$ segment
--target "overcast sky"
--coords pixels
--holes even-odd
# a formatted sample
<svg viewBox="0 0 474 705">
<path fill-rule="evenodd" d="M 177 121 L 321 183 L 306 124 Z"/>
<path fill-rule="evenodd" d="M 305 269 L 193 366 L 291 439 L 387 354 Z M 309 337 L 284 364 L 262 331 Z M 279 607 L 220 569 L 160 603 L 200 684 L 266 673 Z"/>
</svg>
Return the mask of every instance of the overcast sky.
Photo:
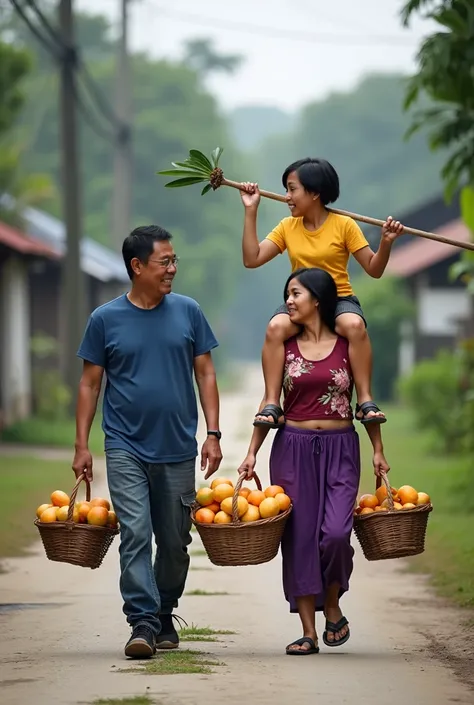
<svg viewBox="0 0 474 705">
<path fill-rule="evenodd" d="M 409 30 L 402 28 L 399 13 L 404 0 L 246 0 L 130 0 L 130 43 L 132 48 L 144 50 L 156 57 L 180 57 L 185 39 L 200 37 L 214 40 L 216 49 L 223 53 L 242 54 L 246 60 L 234 77 L 220 76 L 210 80 L 209 85 L 225 108 L 252 104 L 275 105 L 290 111 L 313 99 L 322 98 L 332 91 L 351 89 L 364 74 L 376 71 L 411 73 L 420 39 L 432 30 L 432 24 L 419 19 Z M 76 7 L 106 14 L 116 23 L 121 0 L 76 0 Z"/>
</svg>

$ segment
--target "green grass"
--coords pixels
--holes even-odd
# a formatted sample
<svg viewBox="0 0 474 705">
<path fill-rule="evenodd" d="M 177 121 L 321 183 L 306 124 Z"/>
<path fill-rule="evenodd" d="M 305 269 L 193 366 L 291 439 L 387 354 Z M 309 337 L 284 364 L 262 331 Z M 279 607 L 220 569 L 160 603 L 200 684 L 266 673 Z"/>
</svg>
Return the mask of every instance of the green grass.
<svg viewBox="0 0 474 705">
<path fill-rule="evenodd" d="M 193 557 L 203 557 L 207 556 L 207 553 L 205 549 L 197 549 L 195 550 L 190 552 L 190 556 Z"/>
<path fill-rule="evenodd" d="M 121 672 L 133 672 L 148 675 L 198 674 L 213 674 L 212 667 L 224 665 L 213 659 L 208 659 L 204 657 L 207 655 L 200 651 L 188 650 L 185 649 L 160 653 L 153 659 L 141 664 L 139 668 L 121 669 Z"/>
<path fill-rule="evenodd" d="M 67 449 L 73 452 L 75 436 L 75 419 L 64 419 L 53 421 L 32 417 L 12 425 L 2 431 L 1 438 L 2 442 L 15 443 L 34 446 L 47 446 Z M 101 426 L 101 418 L 98 414 L 91 429 L 90 440 L 90 450 L 94 453 L 103 453 L 104 444 Z"/>
<path fill-rule="evenodd" d="M 215 630 L 209 627 L 199 627 L 192 625 L 192 626 L 181 629 L 179 635 L 181 641 L 208 642 L 219 642 L 218 635 L 233 635 L 237 633 L 230 630 Z"/>
<path fill-rule="evenodd" d="M 120 698 L 100 699 L 93 701 L 92 705 L 153 705 L 154 701 L 150 699 L 147 695 L 143 696 L 139 696 Z"/>
<path fill-rule="evenodd" d="M 2 500 L 2 511 L 0 515 L 0 557 L 18 556 L 24 554 L 25 550 L 32 541 L 39 539 L 38 531 L 34 525 L 36 508 L 41 504 L 49 502 L 51 492 L 57 489 L 62 489 L 69 494 L 74 486 L 74 476 L 69 464 L 59 461 L 41 460 L 29 457 L 12 457 L 0 456 L 2 468 L 0 472 L 0 496 Z"/>
<path fill-rule="evenodd" d="M 196 590 L 192 590 L 185 593 L 187 596 L 222 596 L 229 595 L 230 593 L 223 591 L 208 591 L 200 589 L 194 589 Z"/>
<path fill-rule="evenodd" d="M 408 559 L 411 570 L 430 574 L 432 584 L 440 595 L 451 599 L 461 606 L 474 608 L 474 543 L 472 536 L 474 521 L 474 471 L 471 458 L 455 456 L 444 456 L 432 450 L 432 439 L 428 433 L 419 432 L 415 428 L 412 414 L 400 408 L 383 407 L 389 421 L 381 427 L 383 436 L 386 457 L 391 467 L 390 478 L 392 485 L 396 487 L 407 484 L 430 495 L 434 508 L 429 517 L 425 552 L 419 556 Z M 363 469 L 360 492 L 374 492 L 374 479 L 371 460 L 371 446 L 364 429 L 359 427 L 362 451 Z"/>
</svg>

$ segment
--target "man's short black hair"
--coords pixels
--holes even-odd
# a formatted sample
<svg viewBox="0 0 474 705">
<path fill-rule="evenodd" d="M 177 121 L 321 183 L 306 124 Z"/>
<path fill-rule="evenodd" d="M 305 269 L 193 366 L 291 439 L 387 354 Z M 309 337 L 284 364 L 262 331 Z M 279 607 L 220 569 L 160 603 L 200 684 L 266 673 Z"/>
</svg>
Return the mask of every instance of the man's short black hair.
<svg viewBox="0 0 474 705">
<path fill-rule="evenodd" d="M 289 174 L 295 171 L 301 183 L 307 192 L 317 194 L 319 194 L 321 201 L 324 205 L 335 202 L 338 198 L 340 194 L 339 183 L 339 177 L 333 166 L 327 160 L 307 157 L 290 164 L 285 170 L 282 177 L 282 182 L 286 191 Z"/>
<path fill-rule="evenodd" d="M 123 258 L 127 272 L 131 280 L 133 279 L 133 271 L 131 267 L 131 262 L 133 258 L 137 258 L 146 265 L 150 256 L 154 250 L 154 243 L 158 241 L 170 241 L 173 237 L 167 230 L 157 225 L 148 225 L 135 228 L 125 239 L 122 246 L 122 252 Z"/>
</svg>

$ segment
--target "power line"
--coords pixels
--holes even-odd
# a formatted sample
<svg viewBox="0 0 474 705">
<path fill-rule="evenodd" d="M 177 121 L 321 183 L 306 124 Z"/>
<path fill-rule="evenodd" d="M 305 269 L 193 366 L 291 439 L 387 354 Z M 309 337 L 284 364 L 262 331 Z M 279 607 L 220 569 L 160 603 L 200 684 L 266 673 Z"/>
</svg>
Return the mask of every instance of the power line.
<svg viewBox="0 0 474 705">
<path fill-rule="evenodd" d="M 388 46 L 413 46 L 417 44 L 417 40 L 397 35 L 375 35 L 323 33 L 317 33 L 264 26 L 249 23 L 224 20 L 194 13 L 171 10 L 167 7 L 148 2 L 147 5 L 152 12 L 159 13 L 161 17 L 166 17 L 195 25 L 199 25 L 208 29 L 212 28 L 221 29 L 271 38 L 309 43 L 340 44 L 356 46 L 374 46 L 379 45 Z"/>
</svg>

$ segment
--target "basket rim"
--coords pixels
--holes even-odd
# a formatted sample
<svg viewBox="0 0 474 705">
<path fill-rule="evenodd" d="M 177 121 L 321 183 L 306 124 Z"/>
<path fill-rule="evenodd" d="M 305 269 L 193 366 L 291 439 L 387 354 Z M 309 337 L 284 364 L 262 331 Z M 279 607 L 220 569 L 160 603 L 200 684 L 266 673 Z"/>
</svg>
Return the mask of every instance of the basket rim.
<svg viewBox="0 0 474 705">
<path fill-rule="evenodd" d="M 119 527 L 105 526 L 99 526 L 66 521 L 62 522 L 53 522 L 49 523 L 40 521 L 39 519 L 35 519 L 34 523 L 39 529 L 54 530 L 61 530 L 67 529 L 68 531 L 79 530 L 85 530 L 91 532 L 100 532 L 116 534 L 120 533 Z"/>
<path fill-rule="evenodd" d="M 288 516 L 291 512 L 293 508 L 292 503 L 289 508 L 276 516 L 258 520 L 251 522 L 243 522 L 239 520 L 224 524 L 207 523 L 197 522 L 194 517 L 195 509 L 191 513 L 191 521 L 196 526 L 212 529 L 238 529 L 244 527 L 255 527 L 267 525 L 280 521 Z"/>
<path fill-rule="evenodd" d="M 354 523 L 360 523 L 374 518 L 375 517 L 382 518 L 388 516 L 409 516 L 412 514 L 420 514 L 430 512 L 433 510 L 433 505 L 430 503 L 424 505 L 420 505 L 408 510 L 397 510 L 395 509 L 384 512 L 375 512 L 363 515 L 358 514 L 354 516 Z"/>
</svg>

